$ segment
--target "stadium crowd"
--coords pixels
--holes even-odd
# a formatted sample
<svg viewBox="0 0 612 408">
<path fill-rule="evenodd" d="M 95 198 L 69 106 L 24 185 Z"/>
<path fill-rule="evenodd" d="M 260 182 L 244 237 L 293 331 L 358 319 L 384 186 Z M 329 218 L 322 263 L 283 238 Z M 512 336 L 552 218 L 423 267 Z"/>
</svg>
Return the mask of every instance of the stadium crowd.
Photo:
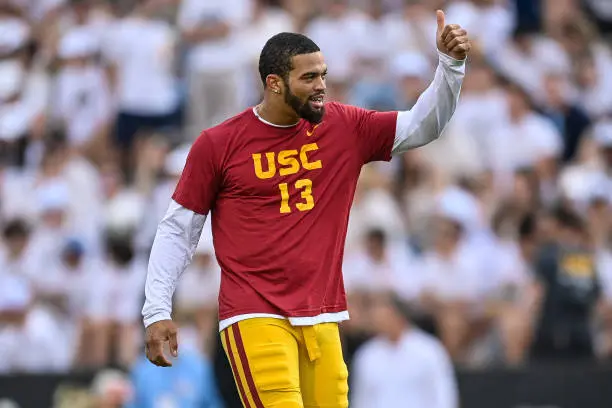
<svg viewBox="0 0 612 408">
<path fill-rule="evenodd" d="M 59 372 L 117 366 L 128 370 L 143 357 L 141 311 L 148 254 L 157 226 L 166 209 L 190 145 L 199 132 L 259 102 L 261 89 L 256 67 L 259 52 L 269 36 L 282 31 L 302 31 L 320 45 L 329 66 L 327 98 L 375 110 L 409 110 L 433 76 L 437 58 L 435 46 L 435 8 L 444 8 L 447 21 L 465 27 L 474 43 L 457 112 L 441 139 L 427 146 L 363 169 L 349 224 L 344 270 L 351 320 L 343 325 L 347 360 L 362 391 L 391 376 L 416 374 L 378 370 L 375 366 L 421 358 L 423 368 L 434 362 L 451 377 L 449 363 L 479 367 L 528 364 L 535 360 L 582 359 L 605 360 L 612 357 L 612 5 L 607 0 L 205 0 L 0 0 L 0 372 Z M 180 324 L 181 349 L 191 349 L 212 360 L 218 351 L 216 303 L 220 272 L 215 260 L 210 229 L 205 230 L 193 261 L 177 286 L 174 315 Z M 388 339 L 403 338 L 401 353 Z"/>
</svg>

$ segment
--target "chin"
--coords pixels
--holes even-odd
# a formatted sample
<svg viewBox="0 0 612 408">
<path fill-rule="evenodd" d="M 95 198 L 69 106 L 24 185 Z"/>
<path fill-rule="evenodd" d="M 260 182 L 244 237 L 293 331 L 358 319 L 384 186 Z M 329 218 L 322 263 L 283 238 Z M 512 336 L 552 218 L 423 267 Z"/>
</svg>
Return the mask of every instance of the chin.
<svg viewBox="0 0 612 408">
<path fill-rule="evenodd" d="M 325 107 L 322 107 L 318 109 L 309 109 L 306 111 L 302 113 L 301 117 L 305 120 L 311 123 L 316 124 L 320 123 L 323 119 L 325 114 Z"/>
</svg>

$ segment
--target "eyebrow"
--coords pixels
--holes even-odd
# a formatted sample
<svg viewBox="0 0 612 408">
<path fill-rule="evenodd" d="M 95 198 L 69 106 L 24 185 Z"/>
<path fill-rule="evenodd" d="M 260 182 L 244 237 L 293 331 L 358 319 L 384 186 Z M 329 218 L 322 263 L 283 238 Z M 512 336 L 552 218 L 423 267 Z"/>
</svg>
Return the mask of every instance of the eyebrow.
<svg viewBox="0 0 612 408">
<path fill-rule="evenodd" d="M 307 72 L 301 75 L 301 78 L 315 77 L 319 75 L 326 75 L 328 71 L 327 65 L 323 70 L 322 72 L 318 71 L 313 71 Z"/>
</svg>

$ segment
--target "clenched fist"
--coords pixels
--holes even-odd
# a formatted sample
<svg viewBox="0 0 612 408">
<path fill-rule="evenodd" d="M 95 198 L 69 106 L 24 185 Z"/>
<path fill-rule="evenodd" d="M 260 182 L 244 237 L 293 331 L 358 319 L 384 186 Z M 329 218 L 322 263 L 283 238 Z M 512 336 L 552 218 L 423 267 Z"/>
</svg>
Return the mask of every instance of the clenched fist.
<svg viewBox="0 0 612 408">
<path fill-rule="evenodd" d="M 178 357 L 178 351 L 177 328 L 172 320 L 162 320 L 148 326 L 146 330 L 146 357 L 154 364 L 161 367 L 168 367 L 173 365 L 165 355 L 163 350 L 166 343 L 169 345 L 170 351 L 173 357 Z"/>
<path fill-rule="evenodd" d="M 458 60 L 464 60 L 471 49 L 471 45 L 467 35 L 467 31 L 456 24 L 445 25 L 445 15 L 443 11 L 439 10 L 437 12 L 437 32 L 436 37 L 438 50 L 451 57 Z"/>
</svg>

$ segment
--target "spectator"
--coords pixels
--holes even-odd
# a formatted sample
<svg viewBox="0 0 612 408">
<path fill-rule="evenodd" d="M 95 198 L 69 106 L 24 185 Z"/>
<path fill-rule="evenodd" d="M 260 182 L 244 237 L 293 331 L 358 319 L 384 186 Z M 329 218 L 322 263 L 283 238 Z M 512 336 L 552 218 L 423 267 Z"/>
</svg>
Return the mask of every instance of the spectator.
<svg viewBox="0 0 612 408">
<path fill-rule="evenodd" d="M 96 295 L 99 299 L 98 311 L 100 319 L 95 324 L 94 330 L 99 339 L 96 350 L 96 355 L 100 356 L 99 363 L 104 364 L 115 363 L 122 367 L 129 367 L 134 361 L 140 348 L 138 344 L 142 340 L 138 329 L 139 317 L 143 295 L 143 288 L 146 268 L 141 259 L 135 258 L 130 236 L 114 235 L 112 233 L 108 235 L 106 243 L 107 257 L 104 267 L 100 272 L 103 277 Z"/>
<path fill-rule="evenodd" d="M 99 50 L 99 44 L 94 36 L 84 30 L 73 30 L 60 41 L 58 55 L 62 62 L 60 70 L 55 79 L 54 98 L 58 102 L 54 106 L 54 118 L 59 129 L 64 129 L 70 145 L 76 147 L 86 155 L 100 161 L 99 157 L 107 147 L 106 138 L 110 126 L 111 108 L 111 98 L 109 86 L 105 73 L 100 66 L 95 63 L 95 57 Z"/>
<path fill-rule="evenodd" d="M 457 387 L 451 361 L 444 348 L 437 340 L 412 325 L 404 310 L 404 306 L 394 294 L 382 293 L 376 296 L 371 307 L 372 324 L 377 336 L 364 344 L 355 357 L 353 368 L 352 392 L 350 397 L 351 407 L 359 408 L 411 406 L 439 408 L 455 408 L 459 406 Z"/>
<path fill-rule="evenodd" d="M 555 239 L 543 248 L 536 267 L 536 272 L 544 284 L 545 290 L 541 316 L 537 324 L 536 333 L 532 349 L 532 358 L 540 360 L 554 359 L 585 359 L 594 357 L 594 346 L 590 323 L 600 297 L 601 287 L 596 273 L 594 253 L 589 245 L 588 234 L 582 219 L 572 212 L 562 208 L 555 211 L 554 216 Z"/>
<path fill-rule="evenodd" d="M 582 138 L 591 124 L 590 119 L 584 110 L 571 99 L 569 80 L 566 76 L 551 74 L 544 77 L 544 86 L 546 94 L 546 100 L 544 110 L 545 115 L 549 117 L 555 125 L 559 133 L 563 136 L 564 146 L 563 154 L 561 159 L 565 163 L 573 161 L 575 158 Z"/>
<path fill-rule="evenodd" d="M 16 276 L 20 276 L 26 279 L 31 279 L 35 273 L 34 266 L 31 262 L 31 258 L 28 255 L 28 251 L 31 234 L 31 230 L 24 220 L 15 219 L 6 223 L 3 227 L 3 233 L 2 235 L 4 243 L 3 249 L 0 253 L 0 269 L 5 273 L 11 274 Z"/>
<path fill-rule="evenodd" d="M 91 385 L 91 393 L 93 396 L 93 400 L 90 406 L 97 408 L 120 408 L 125 406 L 130 400 L 134 393 L 133 387 L 129 380 L 128 376 L 122 372 L 117 370 L 108 369 L 100 372 L 95 376 Z"/>
<path fill-rule="evenodd" d="M 532 109 L 528 95 L 519 87 L 509 83 L 506 88 L 508 97 L 508 121 L 501 122 L 497 128 L 497 136 L 495 140 L 492 160 L 495 164 L 493 170 L 501 184 L 507 186 L 512 173 L 519 168 L 531 167 L 536 170 L 540 184 L 542 196 L 546 203 L 554 201 L 557 195 L 555 184 L 558 160 L 563 152 L 563 139 L 550 120 L 537 113 Z"/>
<path fill-rule="evenodd" d="M 525 363 L 533 335 L 532 331 L 538 312 L 542 294 L 542 290 L 533 271 L 533 266 L 538 245 L 537 219 L 532 215 L 525 215 L 511 225 L 504 224 L 515 220 L 501 218 L 510 215 L 501 213 L 498 222 L 498 235 L 500 239 L 498 253 L 500 272 L 498 300 L 496 310 L 497 317 L 504 353 L 504 360 L 507 364 L 514 365 Z M 512 230 L 506 232 L 507 227 Z M 516 240 L 512 239 L 516 235 Z"/>
<path fill-rule="evenodd" d="M 199 0 L 181 0 L 177 22 L 182 34 L 183 40 L 189 47 L 186 66 L 189 91 L 188 98 L 189 102 L 187 132 L 188 140 L 194 140 L 204 129 L 217 124 L 239 111 L 239 90 L 243 84 L 239 80 L 244 65 L 250 62 L 242 51 L 239 42 L 239 29 L 248 23 L 251 18 L 252 0 L 209 0 L 204 2 Z"/>
<path fill-rule="evenodd" d="M 322 14 L 315 17 L 305 28 L 305 34 L 317 43 L 326 57 L 326 63 L 335 68 L 329 72 L 327 83 L 332 97 L 338 100 L 343 100 L 348 89 L 353 75 L 353 64 L 356 58 L 356 45 L 353 39 L 361 37 L 362 24 L 365 17 L 361 12 L 350 8 L 347 0 L 333 0 L 325 3 L 324 10 Z"/>
<path fill-rule="evenodd" d="M 476 252 L 476 248 L 467 244 L 467 232 L 461 218 L 449 212 L 442 213 L 435 217 L 433 224 L 434 234 L 432 246 L 425 252 L 421 269 L 424 276 L 424 282 L 422 288 L 421 301 L 425 309 L 434 319 L 441 339 L 454 361 L 464 360 L 467 355 L 467 347 L 471 345 L 474 334 L 475 323 L 482 317 L 482 303 L 479 258 Z"/>
<path fill-rule="evenodd" d="M 177 125 L 180 102 L 176 75 L 175 58 L 177 36 L 174 27 L 159 18 L 159 3 L 154 0 L 145 0 L 138 3 L 128 15 L 114 24 L 106 37 L 103 50 L 105 59 L 112 69 L 112 82 L 118 110 L 115 139 L 118 147 L 129 150 L 140 130 L 158 130 Z M 126 166 L 130 161 L 128 155 L 124 158 Z"/>
<path fill-rule="evenodd" d="M 494 66 L 500 73 L 525 90 L 528 95 L 536 101 L 542 96 L 543 76 L 550 72 L 570 74 L 571 66 L 568 55 L 558 42 L 549 37 L 540 35 L 536 27 L 530 26 L 516 26 L 511 40 L 503 47 L 499 47 L 491 57 Z"/>
</svg>

